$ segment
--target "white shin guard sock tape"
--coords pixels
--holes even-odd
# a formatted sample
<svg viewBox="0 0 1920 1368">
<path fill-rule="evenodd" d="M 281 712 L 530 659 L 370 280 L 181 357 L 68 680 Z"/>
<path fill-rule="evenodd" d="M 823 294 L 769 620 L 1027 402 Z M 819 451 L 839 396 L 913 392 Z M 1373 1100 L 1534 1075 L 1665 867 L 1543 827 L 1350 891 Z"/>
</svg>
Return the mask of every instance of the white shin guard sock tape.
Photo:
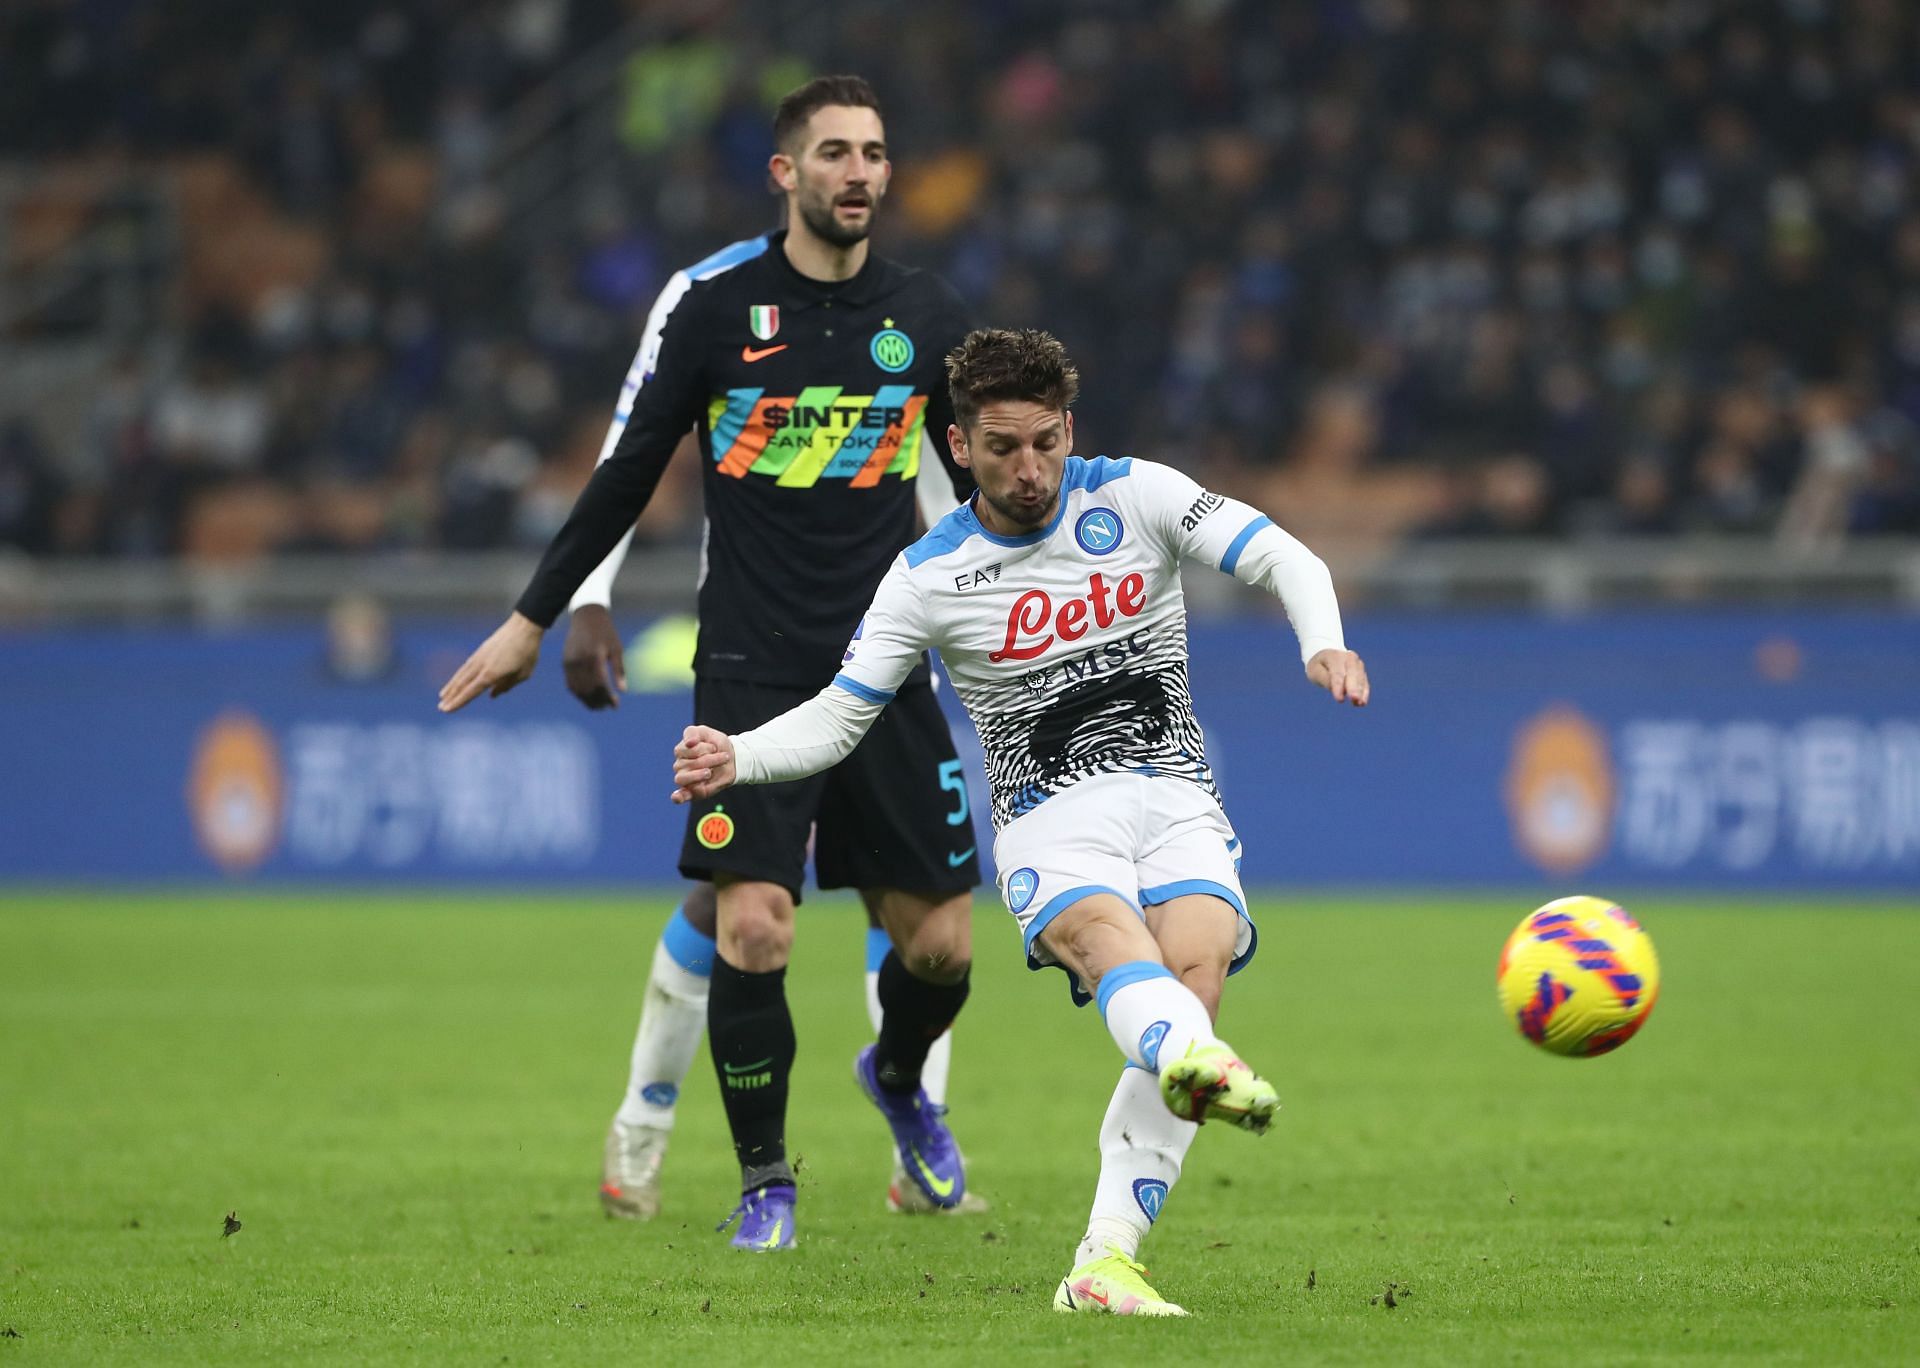
<svg viewBox="0 0 1920 1368">
<path fill-rule="evenodd" d="M 1198 1131 L 1198 1126 L 1173 1115 L 1164 1104 L 1154 1074 L 1131 1066 L 1122 1071 L 1100 1130 L 1101 1168 L 1086 1233 L 1075 1255 L 1075 1268 L 1106 1255 L 1109 1242 L 1133 1259 L 1180 1175 L 1184 1156 Z"/>
<path fill-rule="evenodd" d="M 622 1124 L 672 1129 L 678 1096 L 706 1027 L 711 956 L 705 962 L 708 974 L 684 966 L 674 951 L 681 948 L 673 927 L 655 947 L 653 963 L 631 1057 L 628 1086 L 616 1119 Z"/>
</svg>

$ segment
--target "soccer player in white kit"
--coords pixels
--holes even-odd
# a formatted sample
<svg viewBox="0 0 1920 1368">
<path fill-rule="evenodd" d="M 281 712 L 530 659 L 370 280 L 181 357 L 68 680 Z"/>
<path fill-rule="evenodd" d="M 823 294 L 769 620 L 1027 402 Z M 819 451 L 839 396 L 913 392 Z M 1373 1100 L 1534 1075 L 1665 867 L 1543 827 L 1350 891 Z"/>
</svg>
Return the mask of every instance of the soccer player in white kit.
<svg viewBox="0 0 1920 1368">
<path fill-rule="evenodd" d="M 975 330 L 946 362 L 956 419 L 949 448 L 978 481 L 978 494 L 899 555 L 886 574 L 833 682 L 805 704 L 738 736 L 691 726 L 675 750 L 676 803 L 707 797 L 733 784 L 794 780 L 836 764 L 860 740 L 926 649 L 935 647 L 984 744 L 992 787 L 1000 892 L 1019 925 L 1031 968 L 1058 965 L 1069 973 L 1077 1002 L 1094 1000 L 1126 1063 L 1101 1130 L 1102 1169 L 1086 1234 L 1053 1299 L 1056 1309 L 1184 1316 L 1146 1283 L 1137 1248 L 1166 1201 L 1200 1121 L 1217 1118 L 1262 1133 L 1279 1105 L 1276 1095 L 1211 1029 L 1225 978 L 1251 958 L 1256 940 L 1238 878 L 1240 844 L 1222 809 L 1190 701 L 1181 561 L 1195 561 L 1276 593 L 1293 621 L 1308 679 L 1340 701 L 1364 707 L 1370 691 L 1363 662 L 1346 648 L 1330 575 L 1321 559 L 1250 506 L 1208 491 L 1175 469 L 1145 460 L 1071 457 L 1077 374 L 1057 340 L 1040 331 Z"/>
</svg>

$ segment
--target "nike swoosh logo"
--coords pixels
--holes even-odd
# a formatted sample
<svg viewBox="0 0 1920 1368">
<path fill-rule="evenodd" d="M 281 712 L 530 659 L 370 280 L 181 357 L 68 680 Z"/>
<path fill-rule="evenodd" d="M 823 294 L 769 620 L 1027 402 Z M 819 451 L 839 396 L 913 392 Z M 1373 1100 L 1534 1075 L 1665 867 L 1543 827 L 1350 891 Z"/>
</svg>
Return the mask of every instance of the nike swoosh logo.
<svg viewBox="0 0 1920 1368">
<path fill-rule="evenodd" d="M 760 1243 L 759 1248 L 772 1249 L 779 1247 L 784 1228 L 784 1217 L 774 1225 L 774 1226 L 766 1238 Z"/>
<path fill-rule="evenodd" d="M 738 1067 L 723 1063 L 723 1070 L 730 1075 L 740 1075 L 762 1069 L 771 1063 L 771 1056 L 758 1062 Z"/>
<path fill-rule="evenodd" d="M 912 1155 L 916 1166 L 930 1191 L 937 1197 L 945 1198 L 951 1195 L 955 1188 L 956 1180 L 951 1178 L 941 1180 L 914 1149 Z"/>
<path fill-rule="evenodd" d="M 764 348 L 743 347 L 741 357 L 744 362 L 753 363 L 786 349 L 791 344 L 781 344 Z"/>
<path fill-rule="evenodd" d="M 947 858 L 950 867 L 957 868 L 974 855 L 976 847 L 969 847 L 965 851 L 957 853 L 950 853 Z"/>
</svg>

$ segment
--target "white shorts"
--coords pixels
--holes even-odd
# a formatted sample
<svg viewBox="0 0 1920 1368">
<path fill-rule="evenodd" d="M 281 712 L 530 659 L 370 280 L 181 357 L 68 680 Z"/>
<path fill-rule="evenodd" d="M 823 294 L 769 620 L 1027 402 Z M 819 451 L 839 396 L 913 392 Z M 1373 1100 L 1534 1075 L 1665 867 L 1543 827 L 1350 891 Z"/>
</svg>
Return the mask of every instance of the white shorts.
<svg viewBox="0 0 1920 1368">
<path fill-rule="evenodd" d="M 1233 905 L 1240 918 L 1231 975 L 1253 956 L 1257 940 L 1239 880 L 1241 845 L 1219 804 L 1199 786 L 1178 778 L 1116 773 L 1095 776 L 1073 785 L 1003 827 L 993 846 L 1001 896 L 1019 924 L 1030 969 L 1057 963 L 1037 938 L 1070 905 L 1094 893 L 1116 894 L 1144 917 L 1143 909 L 1187 894 L 1212 894 Z M 1076 1002 L 1087 998 L 1077 982 L 1073 983 Z"/>
</svg>

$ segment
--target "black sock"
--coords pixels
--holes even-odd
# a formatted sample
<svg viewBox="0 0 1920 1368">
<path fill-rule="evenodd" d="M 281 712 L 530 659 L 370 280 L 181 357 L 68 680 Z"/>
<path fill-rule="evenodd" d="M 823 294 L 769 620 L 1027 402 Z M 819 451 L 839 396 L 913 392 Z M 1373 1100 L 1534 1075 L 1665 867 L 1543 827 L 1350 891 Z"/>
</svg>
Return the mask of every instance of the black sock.
<svg viewBox="0 0 1920 1368">
<path fill-rule="evenodd" d="M 932 1044 L 951 1024 L 969 995 L 969 975 L 951 984 L 930 983 L 912 976 L 895 951 L 890 949 L 878 972 L 878 994 L 883 1013 L 875 1057 L 875 1070 L 881 1086 L 893 1091 L 911 1091 L 919 1085 L 922 1068 Z"/>
<path fill-rule="evenodd" d="M 796 1050 L 795 1033 L 784 989 L 785 968 L 763 973 L 748 973 L 735 967 L 715 953 L 708 1008 L 710 1048 L 737 1157 L 742 1169 L 744 1192 L 771 1182 L 794 1182 L 793 1172 L 787 1161 L 784 1135 L 790 1075 Z"/>
</svg>

